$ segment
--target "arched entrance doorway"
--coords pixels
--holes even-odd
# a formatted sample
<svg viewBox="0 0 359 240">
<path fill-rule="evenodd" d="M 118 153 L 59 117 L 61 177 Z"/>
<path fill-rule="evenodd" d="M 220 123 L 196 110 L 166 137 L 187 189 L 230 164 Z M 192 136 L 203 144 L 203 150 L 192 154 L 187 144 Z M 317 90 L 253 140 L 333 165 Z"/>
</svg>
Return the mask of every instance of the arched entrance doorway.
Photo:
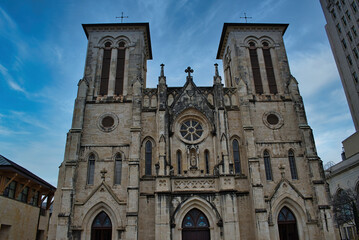
<svg viewBox="0 0 359 240">
<path fill-rule="evenodd" d="M 110 219 L 108 215 L 103 211 L 97 215 L 92 224 L 91 233 L 91 240 L 111 240 L 112 236 L 112 224 Z"/>
<path fill-rule="evenodd" d="M 294 215 L 290 210 L 289 208 L 285 207 L 283 207 L 280 212 L 278 216 L 278 228 L 279 232 L 280 240 L 299 240 L 296 219 Z"/>
<path fill-rule="evenodd" d="M 195 208 L 194 208 L 186 214 L 182 223 L 182 240 L 210 240 L 210 236 L 209 223 L 207 217 L 199 210 Z"/>
</svg>

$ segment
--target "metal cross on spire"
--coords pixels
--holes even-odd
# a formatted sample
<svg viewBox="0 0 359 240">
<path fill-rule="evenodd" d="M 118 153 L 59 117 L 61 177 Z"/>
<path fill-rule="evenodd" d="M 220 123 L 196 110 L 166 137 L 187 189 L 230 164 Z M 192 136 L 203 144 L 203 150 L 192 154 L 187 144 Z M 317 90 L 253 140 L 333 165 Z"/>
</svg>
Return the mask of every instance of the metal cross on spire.
<svg viewBox="0 0 359 240">
<path fill-rule="evenodd" d="M 244 11 L 244 17 L 240 17 L 240 18 L 244 18 L 247 24 L 247 19 L 252 19 L 252 17 L 247 17 L 246 13 Z"/>
<path fill-rule="evenodd" d="M 191 78 L 191 73 L 195 72 L 194 71 L 194 70 L 190 68 L 192 67 L 188 66 L 186 70 L 185 68 L 185 72 L 188 73 L 188 77 Z"/>
<path fill-rule="evenodd" d="M 128 16 L 124 16 L 122 11 L 122 15 L 119 17 L 115 17 L 117 18 L 121 18 L 121 23 L 123 23 L 123 19 L 126 18 L 130 18 Z"/>
</svg>

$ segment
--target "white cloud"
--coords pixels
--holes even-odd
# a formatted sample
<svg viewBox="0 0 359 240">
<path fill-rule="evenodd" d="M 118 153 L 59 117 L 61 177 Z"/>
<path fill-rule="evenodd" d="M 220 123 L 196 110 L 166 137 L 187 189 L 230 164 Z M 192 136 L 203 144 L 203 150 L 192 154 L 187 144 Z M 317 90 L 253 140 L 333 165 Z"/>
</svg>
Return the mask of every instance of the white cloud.
<svg viewBox="0 0 359 240">
<path fill-rule="evenodd" d="M 298 81 L 300 85 L 301 94 L 305 97 L 309 97 L 317 94 L 320 89 L 326 85 L 335 81 L 339 78 L 335 62 L 332 54 L 330 50 L 327 46 L 322 45 L 318 45 L 315 49 L 317 51 L 309 50 L 306 52 L 291 52 L 290 61 L 291 71 L 293 75 Z"/>
<path fill-rule="evenodd" d="M 11 89 L 24 93 L 25 95 L 29 95 L 28 94 L 25 89 L 21 87 L 18 83 L 16 83 L 12 76 L 9 74 L 8 69 L 4 67 L 4 66 L 0 64 L 0 72 L 3 78 L 7 83 Z"/>
</svg>

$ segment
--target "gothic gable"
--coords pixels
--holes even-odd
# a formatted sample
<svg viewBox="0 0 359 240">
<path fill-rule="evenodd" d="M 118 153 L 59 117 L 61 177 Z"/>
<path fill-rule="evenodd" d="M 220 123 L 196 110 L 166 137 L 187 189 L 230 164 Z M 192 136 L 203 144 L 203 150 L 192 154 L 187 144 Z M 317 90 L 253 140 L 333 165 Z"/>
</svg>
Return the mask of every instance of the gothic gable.
<svg viewBox="0 0 359 240">
<path fill-rule="evenodd" d="M 171 106 L 170 110 L 171 120 L 171 124 L 185 109 L 192 108 L 196 109 L 205 115 L 211 123 L 214 123 L 214 118 L 213 107 L 208 101 L 206 97 L 197 87 L 193 81 L 192 77 L 190 75 L 187 79 L 186 83 L 174 100 Z"/>
</svg>

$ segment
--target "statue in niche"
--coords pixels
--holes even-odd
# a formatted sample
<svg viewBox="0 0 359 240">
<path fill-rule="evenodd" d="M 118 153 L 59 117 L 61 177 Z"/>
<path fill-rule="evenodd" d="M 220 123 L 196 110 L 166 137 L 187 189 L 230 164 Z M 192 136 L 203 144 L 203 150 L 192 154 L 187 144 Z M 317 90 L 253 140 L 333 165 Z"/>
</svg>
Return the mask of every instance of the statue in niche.
<svg viewBox="0 0 359 240">
<path fill-rule="evenodd" d="M 192 146 L 187 146 L 187 157 L 190 168 L 191 169 L 198 169 L 198 163 L 199 151 L 198 146 L 190 145 Z"/>
</svg>

